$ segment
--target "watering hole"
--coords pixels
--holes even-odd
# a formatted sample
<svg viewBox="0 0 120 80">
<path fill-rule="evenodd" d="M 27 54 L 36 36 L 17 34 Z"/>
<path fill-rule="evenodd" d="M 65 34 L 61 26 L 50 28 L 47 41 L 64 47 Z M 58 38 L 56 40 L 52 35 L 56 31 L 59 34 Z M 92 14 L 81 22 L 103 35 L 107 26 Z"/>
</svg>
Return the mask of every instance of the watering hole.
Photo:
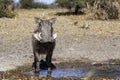
<svg viewBox="0 0 120 80">
<path fill-rule="evenodd" d="M 52 68 L 52 72 L 51 76 L 54 77 L 63 77 L 67 76 L 76 77 L 88 77 L 103 78 L 109 78 L 116 79 L 120 79 L 120 65 L 118 64 L 102 64 L 98 63 L 98 64 L 91 65 L 87 65 L 79 67 L 68 68 L 66 67 L 67 68 L 63 67 L 56 67 L 53 63 L 51 67 Z M 47 74 L 47 67 L 46 62 L 42 61 L 40 66 L 41 70 L 40 69 L 39 74 L 41 77 L 45 77 Z M 29 76 L 33 76 L 36 74 L 32 71 L 28 71 L 24 73 L 25 75 Z"/>
</svg>

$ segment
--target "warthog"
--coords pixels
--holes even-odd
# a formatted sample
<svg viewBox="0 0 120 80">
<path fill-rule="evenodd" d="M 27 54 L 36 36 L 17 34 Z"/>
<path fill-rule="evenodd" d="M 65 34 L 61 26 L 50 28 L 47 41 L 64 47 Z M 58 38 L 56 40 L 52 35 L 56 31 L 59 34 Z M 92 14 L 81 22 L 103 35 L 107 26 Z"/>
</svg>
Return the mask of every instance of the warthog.
<svg viewBox="0 0 120 80">
<path fill-rule="evenodd" d="M 41 61 L 40 56 L 40 54 L 46 54 L 46 60 L 48 67 L 48 75 L 51 75 L 51 60 L 54 48 L 55 48 L 55 44 L 56 42 L 55 40 L 57 36 L 56 34 L 53 34 L 53 29 L 52 25 L 55 23 L 56 19 L 57 18 L 53 18 L 49 20 L 43 20 L 39 18 L 35 17 L 35 21 L 38 25 L 36 30 L 33 32 L 32 39 L 33 52 L 34 56 L 34 60 L 33 67 L 37 73 L 40 71 L 40 59 Z"/>
</svg>

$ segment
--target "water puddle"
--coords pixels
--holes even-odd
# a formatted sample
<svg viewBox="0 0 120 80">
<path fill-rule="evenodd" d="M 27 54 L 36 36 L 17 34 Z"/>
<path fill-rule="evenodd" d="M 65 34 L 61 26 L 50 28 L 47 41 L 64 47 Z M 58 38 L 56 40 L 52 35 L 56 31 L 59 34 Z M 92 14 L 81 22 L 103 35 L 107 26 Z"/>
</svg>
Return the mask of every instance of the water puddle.
<svg viewBox="0 0 120 80">
<path fill-rule="evenodd" d="M 88 69 L 84 69 L 80 68 L 78 69 L 56 69 L 52 70 L 52 77 L 57 77 L 70 76 L 79 77 L 77 76 L 81 77 L 84 77 L 85 75 L 86 73 L 87 75 Z M 46 76 L 47 74 L 47 70 L 41 70 L 39 74 L 41 75 L 39 76 Z"/>
<path fill-rule="evenodd" d="M 109 78 L 120 79 L 120 66 L 118 65 L 108 65 L 110 66 L 106 65 L 102 66 L 103 65 L 99 66 L 89 66 L 74 68 L 56 68 L 52 63 L 52 77 L 62 77 L 66 76 L 79 77 L 89 77 L 104 78 Z M 47 66 L 45 69 L 45 65 L 47 65 L 43 62 L 41 66 L 42 69 L 40 70 L 39 74 L 42 78 L 42 76 L 46 76 L 47 74 Z M 32 71 L 28 72 L 25 72 L 26 75 L 31 76 L 29 75 L 34 75 L 34 72 Z"/>
<path fill-rule="evenodd" d="M 79 69 L 53 69 L 52 72 L 52 77 L 61 77 L 68 76 L 79 77 L 83 77 L 88 73 L 89 69 L 77 68 Z M 39 74 L 41 77 L 45 77 L 47 74 L 47 70 L 40 70 Z M 29 71 L 31 72 L 25 72 L 26 75 L 30 76 L 34 76 L 35 75 L 33 71 Z"/>
</svg>

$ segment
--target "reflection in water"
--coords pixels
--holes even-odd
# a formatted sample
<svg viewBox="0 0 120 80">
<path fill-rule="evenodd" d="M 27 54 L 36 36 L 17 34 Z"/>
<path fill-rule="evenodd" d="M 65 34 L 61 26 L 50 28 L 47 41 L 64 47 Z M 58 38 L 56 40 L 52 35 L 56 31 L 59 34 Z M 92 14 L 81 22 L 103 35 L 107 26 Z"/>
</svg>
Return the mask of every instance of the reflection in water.
<svg viewBox="0 0 120 80">
<path fill-rule="evenodd" d="M 70 69 L 56 69 L 56 66 L 53 64 L 51 64 L 52 72 L 52 77 L 56 77 L 69 76 L 73 76 L 78 77 L 78 76 L 82 77 L 86 75 L 85 74 L 90 70 L 86 68 L 82 68 Z M 46 62 L 42 60 L 41 59 L 40 69 L 41 67 L 40 73 L 39 71 L 40 76 L 46 76 L 48 71 L 47 70 L 48 67 Z"/>
<path fill-rule="evenodd" d="M 52 70 L 52 77 L 59 77 L 66 76 L 70 76 L 79 77 L 77 76 L 81 77 L 84 77 L 86 73 L 87 73 L 89 69 L 84 69 L 80 68 L 78 69 L 56 69 Z M 47 70 L 41 70 L 40 72 L 40 76 L 46 76 L 47 72 Z"/>
<path fill-rule="evenodd" d="M 66 76 L 81 77 L 89 77 L 104 78 L 111 78 L 118 79 L 119 80 L 120 78 L 120 66 L 118 65 L 109 65 L 108 67 L 108 65 L 93 67 L 95 66 L 88 66 L 90 67 L 86 66 L 77 68 L 68 69 L 66 68 L 60 69 L 56 68 L 56 66 L 52 64 L 51 66 L 52 70 L 52 77 L 61 77 Z M 41 66 L 40 64 L 41 69 L 38 75 L 42 76 L 46 76 L 47 74 L 47 69 L 48 67 L 45 61 L 41 61 Z M 32 71 L 24 73 L 29 76 L 32 75 L 34 75 L 34 72 L 30 72 Z"/>
<path fill-rule="evenodd" d="M 103 67 L 99 68 L 101 67 L 97 67 L 91 68 L 93 67 L 86 68 L 82 68 L 68 69 L 53 69 L 52 72 L 52 77 L 60 77 L 67 76 L 82 77 L 89 77 L 87 76 L 91 77 L 104 78 L 111 78 L 120 79 L 120 66 L 108 67 L 110 68 L 103 66 L 105 67 Z M 47 70 L 41 70 L 40 72 L 40 76 L 46 76 L 47 72 Z"/>
</svg>

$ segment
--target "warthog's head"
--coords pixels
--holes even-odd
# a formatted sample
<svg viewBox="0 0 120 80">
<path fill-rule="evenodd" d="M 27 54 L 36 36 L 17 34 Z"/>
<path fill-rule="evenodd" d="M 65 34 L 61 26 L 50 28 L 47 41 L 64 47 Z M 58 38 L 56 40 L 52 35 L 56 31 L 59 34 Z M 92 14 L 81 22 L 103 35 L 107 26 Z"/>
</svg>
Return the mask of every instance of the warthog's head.
<svg viewBox="0 0 120 80">
<path fill-rule="evenodd" d="M 43 42 L 53 42 L 55 39 L 57 35 L 55 34 L 53 34 L 53 29 L 52 25 L 55 23 L 56 19 L 57 18 L 53 18 L 48 20 L 43 20 L 39 18 L 35 17 L 35 21 L 38 25 L 38 32 L 34 34 L 35 38 L 40 41 Z"/>
</svg>

